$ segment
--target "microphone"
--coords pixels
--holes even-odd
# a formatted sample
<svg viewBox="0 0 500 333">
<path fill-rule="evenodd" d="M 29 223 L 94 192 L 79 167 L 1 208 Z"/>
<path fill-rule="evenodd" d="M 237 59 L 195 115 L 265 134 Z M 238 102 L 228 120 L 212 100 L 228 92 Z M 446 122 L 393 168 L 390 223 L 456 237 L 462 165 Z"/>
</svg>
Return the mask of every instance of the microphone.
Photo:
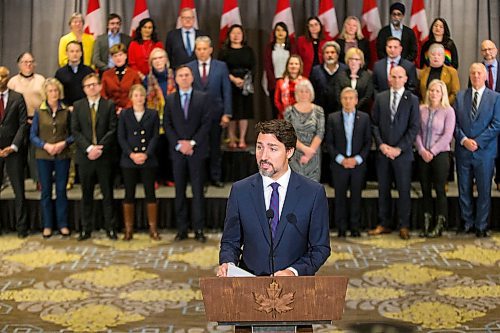
<svg viewBox="0 0 500 333">
<path fill-rule="evenodd" d="M 271 276 L 274 276 L 275 269 L 274 260 L 274 246 L 273 239 L 272 228 L 271 224 L 274 217 L 274 212 L 271 208 L 266 211 L 266 216 L 268 220 L 269 233 L 270 237 L 270 249 L 269 254 L 271 267 Z"/>
<path fill-rule="evenodd" d="M 294 213 L 290 213 L 286 215 L 286 219 L 289 224 L 293 225 L 295 229 L 301 237 L 307 241 L 308 248 L 309 258 L 311 265 L 312 266 L 313 266 L 311 254 L 309 251 L 311 248 L 311 244 L 308 237 L 301 232 L 297 225 L 297 218 L 295 214 Z"/>
</svg>

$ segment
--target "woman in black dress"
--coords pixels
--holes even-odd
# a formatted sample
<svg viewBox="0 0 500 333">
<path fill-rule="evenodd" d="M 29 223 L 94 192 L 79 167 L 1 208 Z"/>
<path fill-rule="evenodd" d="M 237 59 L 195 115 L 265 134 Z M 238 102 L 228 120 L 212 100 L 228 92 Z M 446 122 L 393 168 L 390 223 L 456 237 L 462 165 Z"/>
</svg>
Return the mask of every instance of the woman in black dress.
<svg viewBox="0 0 500 333">
<path fill-rule="evenodd" d="M 226 40 L 219 56 L 219 60 L 223 61 L 227 64 L 229 71 L 229 77 L 232 87 L 232 105 L 233 116 L 228 129 L 228 136 L 229 140 L 228 145 L 229 148 L 236 148 L 245 149 L 247 146 L 245 137 L 247 132 L 248 124 L 248 119 L 253 119 L 253 72 L 255 64 L 255 59 L 253 50 L 247 45 L 244 31 L 241 25 L 235 24 L 230 27 L 228 31 Z M 239 140 L 237 140 L 236 131 L 237 126 L 239 130 Z"/>
</svg>

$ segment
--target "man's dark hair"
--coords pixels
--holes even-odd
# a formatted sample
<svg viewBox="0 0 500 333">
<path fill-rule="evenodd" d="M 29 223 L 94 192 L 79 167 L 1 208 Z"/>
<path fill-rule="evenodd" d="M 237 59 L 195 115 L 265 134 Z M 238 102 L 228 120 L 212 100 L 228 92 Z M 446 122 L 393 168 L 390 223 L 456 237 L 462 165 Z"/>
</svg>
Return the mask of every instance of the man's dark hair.
<svg viewBox="0 0 500 333">
<path fill-rule="evenodd" d="M 117 20 L 118 18 L 121 23 L 122 19 L 118 14 L 114 13 L 110 13 L 107 18 L 107 22 L 109 23 L 109 21 L 110 21 L 117 18 Z"/>
<path fill-rule="evenodd" d="M 289 121 L 275 119 L 271 120 L 257 123 L 255 127 L 257 136 L 259 133 L 266 134 L 271 134 L 275 135 L 278 140 L 285 145 L 286 150 L 296 148 L 297 137 L 293 126 Z"/>
<path fill-rule="evenodd" d="M 179 71 L 179 69 L 187 68 L 191 73 L 193 75 L 194 75 L 193 72 L 192 68 L 188 66 L 185 64 L 178 66 L 175 71 L 177 71 L 175 72 Z"/>
<path fill-rule="evenodd" d="M 387 46 L 388 42 L 393 41 L 397 41 L 402 47 L 402 43 L 400 39 L 396 37 L 392 36 L 389 36 L 386 40 L 386 44 Z"/>
</svg>

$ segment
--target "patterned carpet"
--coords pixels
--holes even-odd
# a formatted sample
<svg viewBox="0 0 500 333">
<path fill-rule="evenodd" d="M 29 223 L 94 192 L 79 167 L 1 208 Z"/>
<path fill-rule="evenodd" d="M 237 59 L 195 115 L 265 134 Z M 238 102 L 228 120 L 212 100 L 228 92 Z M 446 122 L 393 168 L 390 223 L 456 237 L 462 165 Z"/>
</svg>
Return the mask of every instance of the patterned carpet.
<svg viewBox="0 0 500 333">
<path fill-rule="evenodd" d="M 84 242 L 56 237 L 44 241 L 39 234 L 22 241 L 11 235 L 0 236 L 0 332 L 146 332 L 229 332 L 233 328 L 206 322 L 197 278 L 204 276 L 214 276 L 217 263 L 220 234 L 210 234 L 208 242 L 202 245 L 192 240 L 174 243 L 172 234 L 164 234 L 164 241 L 153 242 L 144 234 L 136 234 L 133 242 L 109 241 L 102 234 L 96 234 L 93 240 Z M 483 239 L 449 233 L 437 240 L 426 240 L 414 237 L 409 241 L 401 241 L 396 235 L 340 240 L 333 236 L 331 240 L 333 253 L 319 274 L 324 275 L 347 275 L 350 279 L 344 318 L 333 326 L 315 326 L 315 332 L 500 332 L 500 234 Z"/>
</svg>

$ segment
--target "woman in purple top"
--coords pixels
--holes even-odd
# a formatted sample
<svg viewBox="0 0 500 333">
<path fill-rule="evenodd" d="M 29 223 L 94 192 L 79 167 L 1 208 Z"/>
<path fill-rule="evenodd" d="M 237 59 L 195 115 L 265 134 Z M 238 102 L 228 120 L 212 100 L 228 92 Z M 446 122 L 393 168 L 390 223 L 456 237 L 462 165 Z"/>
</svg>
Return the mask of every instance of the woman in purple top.
<svg viewBox="0 0 500 333">
<path fill-rule="evenodd" d="M 446 84 L 440 80 L 432 80 L 428 87 L 424 102 L 420 107 L 421 123 L 420 130 L 416 138 L 416 146 L 419 155 L 418 164 L 419 175 L 422 189 L 424 213 L 424 229 L 420 236 L 423 237 L 440 237 L 446 224 L 448 208 L 445 187 L 449 169 L 449 159 L 450 145 L 453 135 L 455 127 L 455 113 L 449 102 Z M 429 232 L 434 216 L 432 212 L 432 187 L 434 187 L 436 194 L 436 211 L 437 219 L 436 224 L 433 230 Z"/>
</svg>

